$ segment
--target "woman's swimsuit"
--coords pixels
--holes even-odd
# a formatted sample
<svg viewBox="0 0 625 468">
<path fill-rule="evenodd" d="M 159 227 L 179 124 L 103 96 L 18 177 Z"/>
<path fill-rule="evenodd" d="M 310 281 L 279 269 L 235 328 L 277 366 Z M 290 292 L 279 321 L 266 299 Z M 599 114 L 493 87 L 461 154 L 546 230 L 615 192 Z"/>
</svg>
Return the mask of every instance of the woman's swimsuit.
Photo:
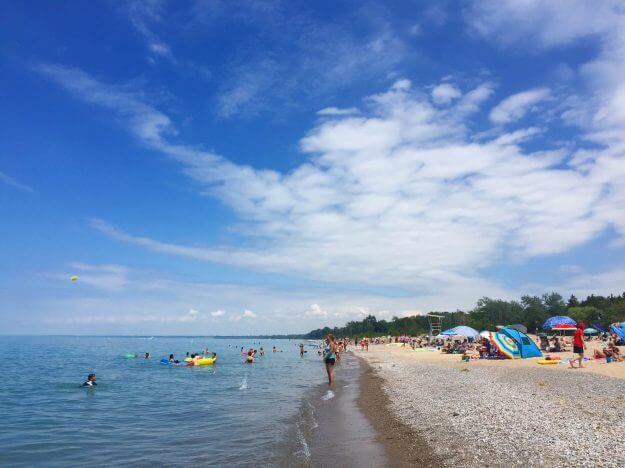
<svg viewBox="0 0 625 468">
<path fill-rule="evenodd" d="M 333 365 L 335 364 L 335 353 L 330 351 L 331 348 L 330 345 L 326 345 L 324 353 L 325 358 L 325 362 L 328 364 Z"/>
</svg>

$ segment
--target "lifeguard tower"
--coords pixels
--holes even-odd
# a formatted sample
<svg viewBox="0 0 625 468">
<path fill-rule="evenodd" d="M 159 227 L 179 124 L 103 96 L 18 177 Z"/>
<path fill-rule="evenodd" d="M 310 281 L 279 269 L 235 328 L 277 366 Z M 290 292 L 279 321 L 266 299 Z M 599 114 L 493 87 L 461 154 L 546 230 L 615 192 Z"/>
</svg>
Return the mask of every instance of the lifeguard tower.
<svg viewBox="0 0 625 468">
<path fill-rule="evenodd" d="M 436 336 L 440 334 L 442 330 L 442 322 L 443 316 L 434 314 L 428 313 L 427 316 L 430 328 L 430 337 Z"/>
</svg>

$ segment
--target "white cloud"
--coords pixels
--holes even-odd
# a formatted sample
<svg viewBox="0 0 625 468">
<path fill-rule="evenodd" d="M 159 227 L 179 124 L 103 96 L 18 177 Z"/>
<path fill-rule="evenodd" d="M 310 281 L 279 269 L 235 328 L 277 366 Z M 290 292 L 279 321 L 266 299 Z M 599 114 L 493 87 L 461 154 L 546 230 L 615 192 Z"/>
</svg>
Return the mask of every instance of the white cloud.
<svg viewBox="0 0 625 468">
<path fill-rule="evenodd" d="M 312 304 L 309 309 L 305 312 L 305 315 L 311 317 L 326 317 L 328 316 L 328 312 L 320 307 L 318 304 Z"/>
<path fill-rule="evenodd" d="M 480 84 L 442 109 L 430 104 L 428 97 L 412 89 L 410 80 L 399 80 L 384 92 L 366 98 L 366 108 L 357 116 L 347 115 L 321 121 L 303 137 L 299 145 L 310 158 L 287 174 L 237 165 L 220 156 L 197 147 L 170 143 L 168 136 L 176 132 L 171 119 L 127 90 L 102 84 L 80 71 L 54 66 L 42 66 L 39 70 L 88 102 L 116 110 L 130 122 L 130 129 L 142 143 L 171 157 L 205 191 L 231 207 L 241 221 L 240 230 L 249 237 L 245 248 L 229 245 L 186 246 L 125 232 L 97 219 L 92 225 L 114 239 L 163 253 L 330 282 L 387 285 L 421 291 L 425 309 L 442 302 L 441 296 L 466 298 L 476 294 L 505 294 L 504 289 L 482 278 L 480 269 L 509 260 L 523 261 L 536 256 L 565 252 L 590 240 L 607 227 L 623 225 L 622 209 L 613 207 L 625 169 L 615 163 L 594 164 L 594 156 L 585 158 L 583 166 L 563 164 L 570 155 L 568 148 L 530 152 L 518 145 L 541 131 L 538 127 L 520 128 L 505 134 L 479 138 L 470 131 L 471 116 L 492 94 L 494 87 L 490 82 Z"/>
<path fill-rule="evenodd" d="M 592 184 L 603 184 L 605 193 L 594 208 L 595 219 L 611 224 L 619 233 L 621 243 L 625 232 L 625 218 L 622 214 L 622 208 L 625 204 L 625 79 L 625 16 L 621 0 L 608 0 L 601 2 L 582 0 L 572 2 L 565 0 L 541 1 L 487 0 L 475 3 L 466 12 L 473 31 L 504 47 L 531 46 L 536 54 L 544 49 L 581 44 L 595 48 L 599 53 L 577 70 L 587 86 L 568 91 L 570 95 L 562 100 L 563 118 L 567 124 L 578 126 L 582 134 L 582 148 L 577 150 L 570 163 L 579 171 L 586 171 Z M 583 138 L 600 145 L 592 149 L 584 149 Z"/>
<path fill-rule="evenodd" d="M 533 109 L 535 105 L 551 96 L 548 88 L 536 88 L 512 95 L 503 100 L 490 111 L 490 120 L 497 125 L 506 124 L 520 119 Z"/>
<path fill-rule="evenodd" d="M 28 192 L 33 192 L 33 189 L 29 186 L 18 181 L 2 172 L 0 172 L 0 183 L 7 185 L 16 189 Z"/>
<path fill-rule="evenodd" d="M 257 314 L 250 310 L 245 310 L 242 315 L 242 318 L 257 318 Z"/>
<path fill-rule="evenodd" d="M 198 316 L 199 312 L 198 310 L 194 309 L 190 309 L 188 313 L 191 316 Z"/>
<path fill-rule="evenodd" d="M 359 112 L 357 108 L 353 107 L 347 108 L 327 107 L 317 111 L 317 115 L 326 116 L 341 116 L 357 114 Z"/>
<path fill-rule="evenodd" d="M 221 310 L 218 310 L 211 313 L 211 316 L 216 318 L 221 317 L 225 315 L 225 311 Z"/>
<path fill-rule="evenodd" d="M 451 84 L 447 83 L 443 83 L 434 87 L 431 93 L 433 101 L 437 104 L 448 104 L 455 99 L 459 98 L 462 94 L 458 88 Z"/>
</svg>

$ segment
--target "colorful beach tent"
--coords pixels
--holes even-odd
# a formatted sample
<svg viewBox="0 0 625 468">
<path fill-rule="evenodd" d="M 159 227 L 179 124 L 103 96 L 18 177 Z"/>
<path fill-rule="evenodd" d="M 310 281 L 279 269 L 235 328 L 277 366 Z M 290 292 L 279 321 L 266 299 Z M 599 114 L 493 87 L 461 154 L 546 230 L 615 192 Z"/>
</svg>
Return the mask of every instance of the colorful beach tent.
<svg viewBox="0 0 625 468">
<path fill-rule="evenodd" d="M 543 325 L 543 328 L 554 328 L 555 326 L 565 324 L 574 326 L 578 323 L 571 318 L 567 316 L 555 316 L 546 320 Z"/>
<path fill-rule="evenodd" d="M 500 353 L 509 359 L 517 359 L 521 357 L 519 349 L 515 341 L 504 333 L 492 332 L 491 335 L 491 341 L 498 349 Z"/>
<path fill-rule="evenodd" d="M 470 327 L 466 326 L 458 326 L 450 329 L 454 331 L 455 335 L 463 336 L 469 338 L 475 338 L 479 337 L 479 332 L 476 330 Z"/>
<path fill-rule="evenodd" d="M 524 333 L 510 327 L 504 327 L 500 333 L 515 341 L 516 344 L 519 351 L 519 354 L 522 359 L 536 357 L 542 357 L 542 353 L 533 340 Z"/>
</svg>

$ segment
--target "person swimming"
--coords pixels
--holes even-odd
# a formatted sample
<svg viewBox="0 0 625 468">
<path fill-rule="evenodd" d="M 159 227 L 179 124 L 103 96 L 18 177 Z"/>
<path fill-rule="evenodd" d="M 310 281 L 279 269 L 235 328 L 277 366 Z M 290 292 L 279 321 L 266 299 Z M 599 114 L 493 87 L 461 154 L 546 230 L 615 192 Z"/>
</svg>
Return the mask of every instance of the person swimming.
<svg viewBox="0 0 625 468">
<path fill-rule="evenodd" d="M 248 363 L 253 363 L 254 361 L 254 354 L 255 352 L 252 347 L 250 349 L 247 354 L 246 361 Z"/>
<path fill-rule="evenodd" d="M 145 355 L 145 359 L 151 359 L 152 356 L 151 355 L 149 352 L 146 352 Z"/>
<path fill-rule="evenodd" d="M 87 379 L 82 385 L 82 387 L 90 387 L 97 386 L 96 379 L 96 374 L 94 373 L 89 373 Z"/>
<path fill-rule="evenodd" d="M 261 357 L 265 355 L 265 352 L 263 347 L 261 347 L 259 351 L 259 353 Z"/>
</svg>

